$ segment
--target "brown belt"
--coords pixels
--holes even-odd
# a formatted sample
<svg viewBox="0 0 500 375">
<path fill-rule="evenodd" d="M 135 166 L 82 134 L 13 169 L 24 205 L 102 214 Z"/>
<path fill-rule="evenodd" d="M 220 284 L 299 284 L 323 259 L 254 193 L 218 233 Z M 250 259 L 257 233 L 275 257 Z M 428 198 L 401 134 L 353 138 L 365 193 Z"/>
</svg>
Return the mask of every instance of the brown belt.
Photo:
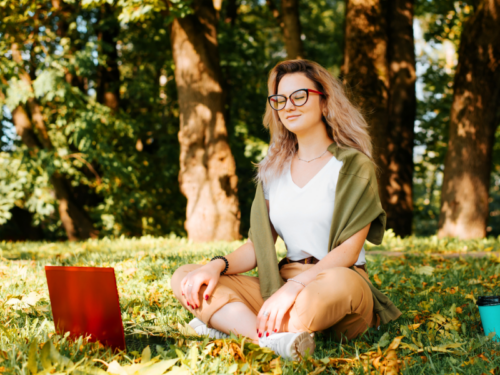
<svg viewBox="0 0 500 375">
<path fill-rule="evenodd" d="M 278 265 L 279 269 L 285 264 L 293 263 L 310 264 L 315 264 L 319 262 L 320 261 L 316 258 L 311 256 L 311 257 L 306 258 L 299 260 L 293 261 L 295 260 L 291 260 L 286 257 L 281 260 Z M 366 269 L 364 264 L 362 265 L 353 265 L 356 267 L 361 269 L 366 272 Z"/>
</svg>

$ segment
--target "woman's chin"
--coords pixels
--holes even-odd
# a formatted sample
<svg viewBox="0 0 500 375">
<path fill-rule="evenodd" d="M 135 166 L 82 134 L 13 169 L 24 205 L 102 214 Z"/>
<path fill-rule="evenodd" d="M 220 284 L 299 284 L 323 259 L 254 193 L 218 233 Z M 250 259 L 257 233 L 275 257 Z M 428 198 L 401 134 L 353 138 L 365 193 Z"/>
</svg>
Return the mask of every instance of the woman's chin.
<svg viewBox="0 0 500 375">
<path fill-rule="evenodd" d="M 297 132 L 301 133 L 306 131 L 307 130 L 305 126 L 304 127 L 301 121 L 295 120 L 297 121 L 292 121 L 288 122 L 285 126 L 288 130 L 296 134 L 297 134 Z"/>
</svg>

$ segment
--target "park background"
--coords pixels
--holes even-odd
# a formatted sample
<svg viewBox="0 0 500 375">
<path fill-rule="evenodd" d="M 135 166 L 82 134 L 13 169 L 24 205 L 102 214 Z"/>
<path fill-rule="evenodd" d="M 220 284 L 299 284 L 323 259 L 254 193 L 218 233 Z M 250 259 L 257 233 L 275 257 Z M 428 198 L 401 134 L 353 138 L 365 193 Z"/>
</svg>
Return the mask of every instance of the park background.
<svg viewBox="0 0 500 375">
<path fill-rule="evenodd" d="M 319 62 L 344 82 L 368 120 L 373 139 L 375 160 L 379 168 L 379 190 L 388 218 L 387 227 L 397 235 L 473 238 L 500 235 L 500 157 L 497 127 L 499 123 L 499 23 L 494 19 L 499 1 L 325 1 L 239 1 L 131 0 L 115 1 L 2 1 L 0 84 L 1 125 L 0 132 L 0 240 L 54 240 L 173 234 L 200 241 L 233 240 L 247 237 L 251 203 L 255 195 L 254 164 L 265 156 L 270 136 L 262 123 L 268 93 L 266 85 L 269 70 L 280 60 L 300 57 Z"/>
<path fill-rule="evenodd" d="M 500 346 L 483 329 L 476 302 L 480 295 L 500 295 L 500 162 L 498 125 L 500 121 L 500 0 L 465 1 L 385 0 L 257 0 L 115 0 L 0 0 L 0 374 L 144 375 L 179 374 L 308 374 L 331 373 L 360 374 L 500 374 Z M 266 103 L 268 71 L 281 60 L 299 57 L 319 62 L 342 80 L 366 116 L 374 141 L 381 199 L 388 216 L 388 230 L 381 245 L 366 244 L 367 269 L 372 282 L 402 310 L 401 318 L 341 345 L 318 332 L 316 353 L 297 362 L 284 361 L 271 352 L 238 338 L 210 341 L 194 334 L 187 324 L 194 316 L 177 302 L 169 285 L 172 274 L 183 263 L 208 263 L 213 256 L 227 254 L 242 245 L 247 237 L 251 204 L 255 193 L 254 164 L 265 156 L 270 135 L 261 122 Z M 84 336 L 75 340 L 55 332 L 44 265 L 114 267 L 128 350 L 116 353 Z M 277 240 L 278 257 L 286 255 L 284 243 Z"/>
</svg>

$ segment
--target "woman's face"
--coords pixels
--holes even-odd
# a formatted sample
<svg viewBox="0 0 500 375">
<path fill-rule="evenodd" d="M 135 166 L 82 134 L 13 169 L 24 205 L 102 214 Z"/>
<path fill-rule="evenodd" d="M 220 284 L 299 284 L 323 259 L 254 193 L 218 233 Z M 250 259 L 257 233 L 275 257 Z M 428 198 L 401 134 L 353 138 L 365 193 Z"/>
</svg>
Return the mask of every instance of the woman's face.
<svg viewBox="0 0 500 375">
<path fill-rule="evenodd" d="M 313 82 L 302 73 L 291 73 L 285 75 L 279 82 L 277 94 L 288 97 L 285 108 L 277 112 L 280 119 L 284 126 L 290 131 L 296 134 L 304 133 L 316 126 L 324 126 L 322 119 L 322 112 L 321 95 L 315 93 L 309 92 L 309 97 L 306 103 L 301 106 L 295 106 L 289 98 L 290 94 L 299 89 L 309 89 L 316 90 Z"/>
</svg>

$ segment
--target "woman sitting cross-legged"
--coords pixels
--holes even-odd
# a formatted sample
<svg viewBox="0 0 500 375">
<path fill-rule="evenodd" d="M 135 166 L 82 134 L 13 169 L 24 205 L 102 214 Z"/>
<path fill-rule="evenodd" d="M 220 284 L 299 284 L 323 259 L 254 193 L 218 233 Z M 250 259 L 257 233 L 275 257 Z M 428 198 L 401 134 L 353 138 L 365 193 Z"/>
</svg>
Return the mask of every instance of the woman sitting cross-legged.
<svg viewBox="0 0 500 375">
<path fill-rule="evenodd" d="M 346 96 L 341 82 L 318 64 L 307 60 L 288 60 L 278 64 L 271 70 L 268 81 L 269 96 L 263 125 L 270 129 L 271 141 L 267 156 L 258 164 L 256 194 L 252 205 L 249 238 L 246 243 L 225 257 L 217 257 L 205 265 L 188 264 L 177 269 L 172 278 L 172 288 L 177 299 L 197 317 L 190 324 L 198 333 L 220 338 L 231 332 L 242 335 L 288 359 L 298 359 L 306 353 L 312 354 L 315 347 L 314 332 L 328 330 L 337 338 L 355 338 L 367 329 L 395 319 L 401 314 L 388 298 L 382 294 L 370 283 L 365 266 L 365 239 L 378 245 L 382 241 L 386 218 L 379 199 L 371 143 L 364 118 Z M 287 256 L 278 264 L 274 245 L 278 235 L 284 240 Z M 240 274 L 258 267 L 258 278 Z"/>
</svg>

